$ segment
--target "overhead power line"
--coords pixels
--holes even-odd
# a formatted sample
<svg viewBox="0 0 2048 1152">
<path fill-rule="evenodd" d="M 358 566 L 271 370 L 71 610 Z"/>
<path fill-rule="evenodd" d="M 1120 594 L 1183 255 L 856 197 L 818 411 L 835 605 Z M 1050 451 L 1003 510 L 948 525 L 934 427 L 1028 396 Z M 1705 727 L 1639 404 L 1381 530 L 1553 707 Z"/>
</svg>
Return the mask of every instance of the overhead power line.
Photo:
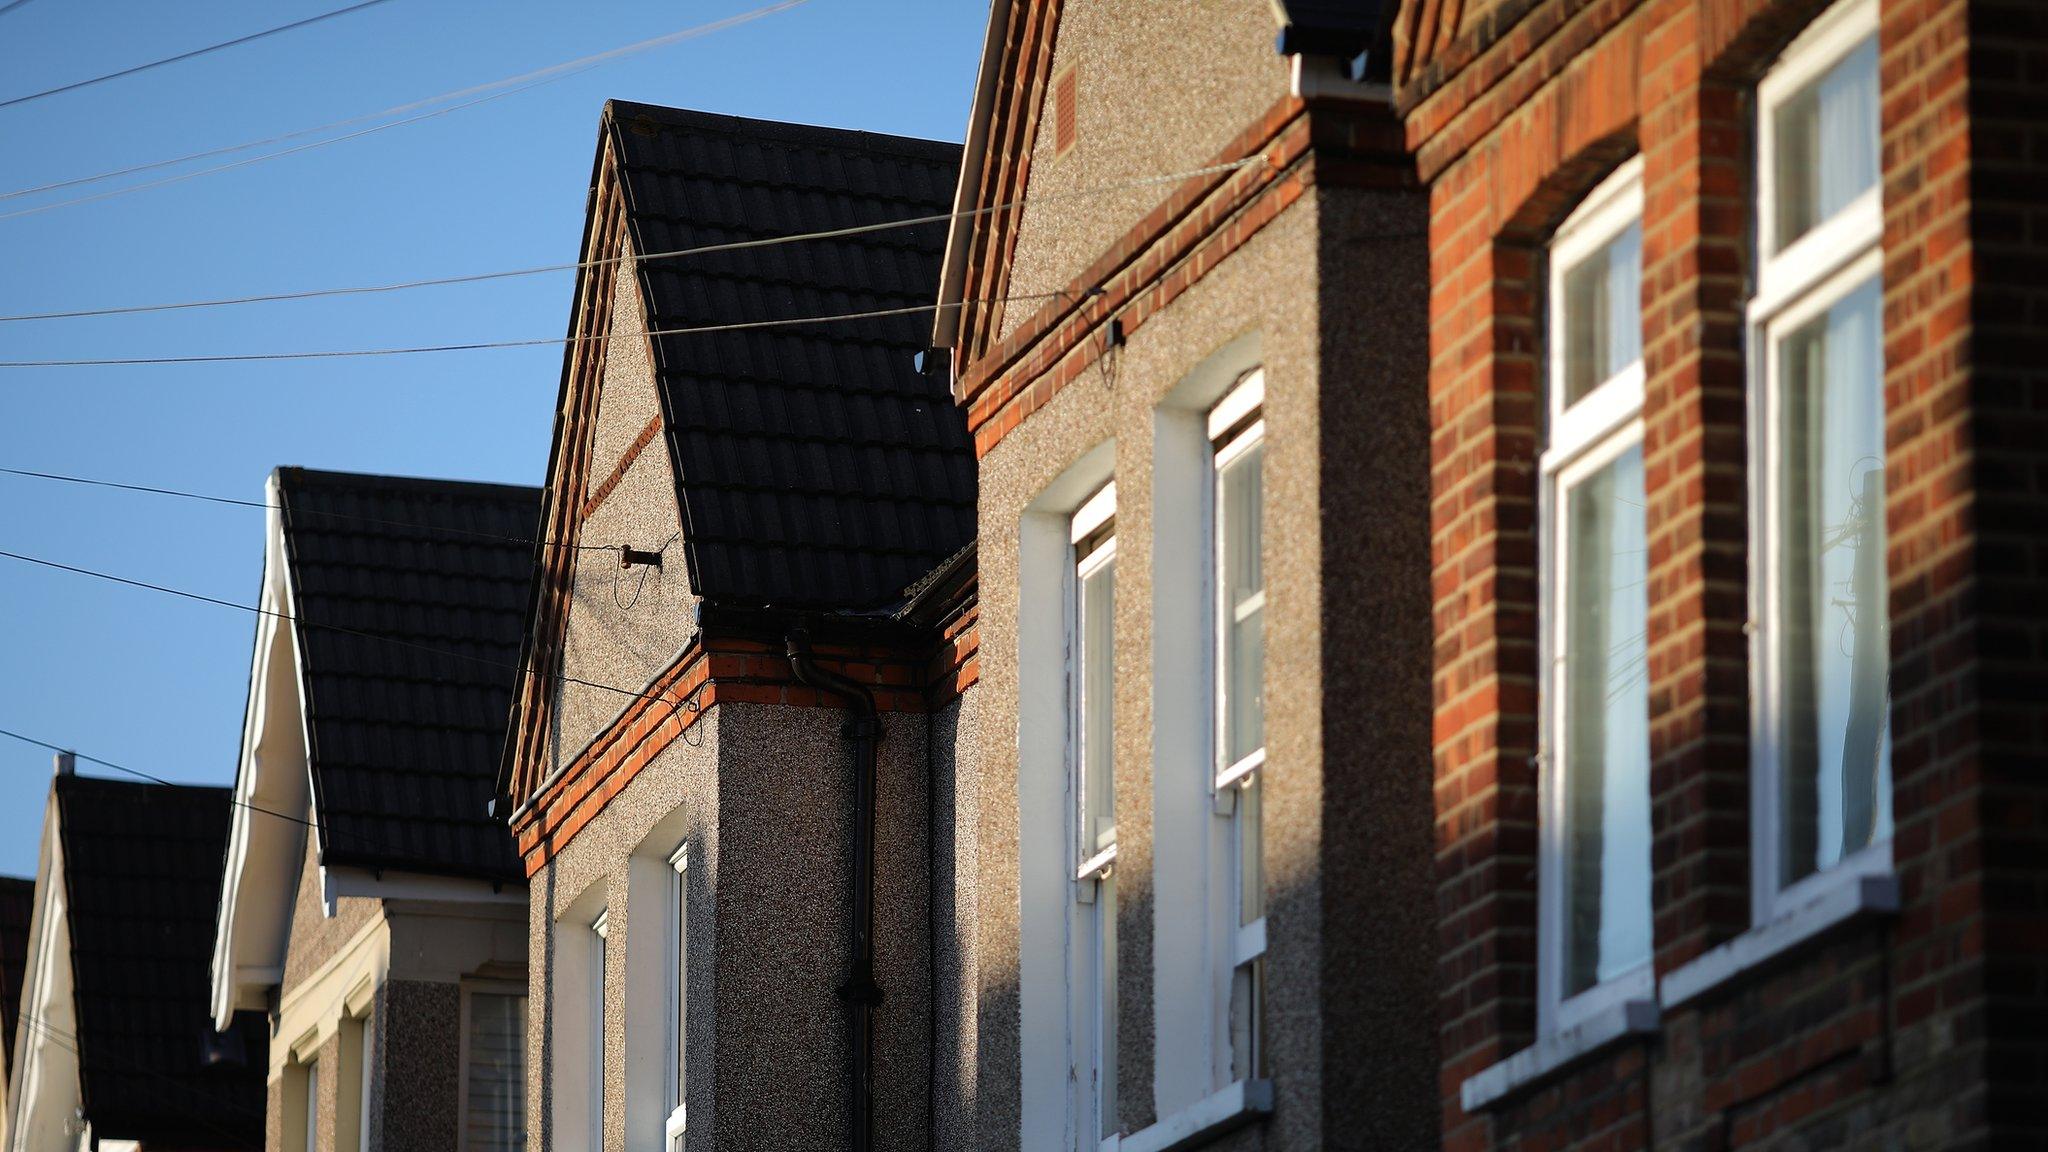
<svg viewBox="0 0 2048 1152">
<path fill-rule="evenodd" d="M 612 332 L 583 336 L 557 337 L 431 345 L 273 353 L 216 354 L 184 356 L 71 359 L 31 361 L 0 361 L 0 369 L 256 362 L 395 356 L 601 342 L 613 338 Z M 619 333 L 625 338 L 679 336 L 763 329 L 884 318 L 932 312 L 944 307 L 965 307 L 1069 296 L 1064 292 L 1048 292 L 938 304 L 926 304 L 865 311 Z"/>
<path fill-rule="evenodd" d="M 560 673 L 545 673 L 517 662 L 510 662 L 343 626 L 304 620 L 290 614 L 87 568 L 0 549 L 0 557 L 122 585 L 319 629 L 527 675 L 537 676 L 643 700 L 671 704 L 676 712 L 695 709 L 695 704 L 660 694 L 642 692 Z"/>
<path fill-rule="evenodd" d="M 781 0 L 743 13 L 490 82 L 459 89 L 377 111 L 262 138 L 98 173 L 0 193 L 0 201 L 104 181 L 276 144 L 394 116 L 406 117 L 370 128 L 187 173 L 0 215 L 5 219 L 98 200 L 244 166 L 356 138 L 438 116 L 581 74 L 608 62 L 732 28 L 803 4 L 809 0 Z M 465 102 L 419 115 L 407 115 L 451 101 Z"/>
<path fill-rule="evenodd" d="M 94 86 L 253 42 L 350 14 L 388 2 L 388 0 L 362 0 L 355 4 L 261 31 L 106 74 L 11 98 L 0 102 L 2 109 Z"/>
<path fill-rule="evenodd" d="M 5 728 L 0 726 L 0 735 L 25 743 L 74 757 L 147 782 L 172 787 L 189 787 L 194 785 L 181 785 L 163 777 Z M 408 849 L 384 839 L 328 825 L 328 836 L 352 840 L 366 846 L 376 847 L 399 854 L 411 854 Z M 239 807 L 311 829 L 320 827 L 315 821 L 235 798 L 231 791 L 229 801 L 230 807 Z"/>
<path fill-rule="evenodd" d="M 30 0 L 9 0 L 9 2 L 0 6 L 0 15 L 4 15 L 30 2 Z"/>
<path fill-rule="evenodd" d="M 583 261 L 406 281 L 139 305 L 8 315 L 0 315 L 0 323 L 97 317 L 384 293 L 419 288 L 449 286 L 599 267 L 628 262 L 637 263 L 840 238 L 974 218 L 985 214 L 1099 196 L 1185 180 L 1269 162 L 1261 155 L 1235 161 L 1112 183 L 1052 195 L 1028 198 L 957 212 L 931 214 L 811 232 L 760 237 L 642 254 L 630 254 Z"/>
<path fill-rule="evenodd" d="M 578 544 L 506 535 L 456 527 L 386 519 L 295 507 L 290 510 L 294 517 L 309 517 L 428 532 L 437 532 L 469 538 L 529 546 L 537 545 L 583 551 L 615 552 L 625 546 L 612 544 L 594 545 Z M 263 501 L 248 500 L 167 488 L 0 466 L 0 474 L 157 495 L 257 509 L 280 510 L 280 506 Z"/>
</svg>

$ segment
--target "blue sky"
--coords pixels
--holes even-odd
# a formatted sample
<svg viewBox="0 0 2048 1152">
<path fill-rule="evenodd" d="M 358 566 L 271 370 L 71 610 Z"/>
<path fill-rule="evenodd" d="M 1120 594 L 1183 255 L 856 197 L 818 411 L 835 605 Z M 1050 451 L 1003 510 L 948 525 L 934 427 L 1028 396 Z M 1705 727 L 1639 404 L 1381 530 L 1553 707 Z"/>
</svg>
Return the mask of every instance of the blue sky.
<svg viewBox="0 0 2048 1152">
<path fill-rule="evenodd" d="M 0 314 L 99 307 L 425 278 L 575 260 L 599 110 L 608 97 L 953 140 L 963 133 L 986 5 L 978 0 L 815 0 L 795 9 L 433 120 L 232 171 L 0 222 Z M 276 464 L 526 483 L 542 481 L 561 353 L 544 348 L 332 361 L 129 367 L 0 369 L 0 465 L 255 499 Z M 762 0 L 392 1 L 353 15 L 94 88 L 0 110 L 0 193 L 310 126 L 493 80 L 750 10 Z M 0 559 L 0 725 L 179 781 L 226 783 L 233 777 L 253 636 L 253 616 Z M 572 282 L 560 273 L 485 284 L 165 314 L 0 324 L 0 361 L 357 348 L 560 336 Z M 0 476 L 0 548 L 253 604 L 262 564 L 262 512 Z M 345 0 L 229 0 L 173 5 L 140 0 L 35 0 L 0 18 L 0 101 L 342 7 Z M 50 769 L 49 752 L 0 737 L 0 874 L 32 874 Z M 42 201 L 0 200 L 0 213 Z"/>
</svg>

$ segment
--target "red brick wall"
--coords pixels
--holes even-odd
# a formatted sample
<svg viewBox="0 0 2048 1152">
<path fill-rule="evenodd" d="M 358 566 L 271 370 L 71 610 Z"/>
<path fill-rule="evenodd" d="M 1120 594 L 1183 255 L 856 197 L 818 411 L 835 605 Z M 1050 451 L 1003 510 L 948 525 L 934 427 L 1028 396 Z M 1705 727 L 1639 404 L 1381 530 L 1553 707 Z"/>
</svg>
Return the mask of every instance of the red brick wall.
<svg viewBox="0 0 2048 1152">
<path fill-rule="evenodd" d="M 2039 190 L 2048 160 L 2046 6 L 2021 0 L 1884 0 L 1881 37 L 1890 560 L 1893 630 L 1895 852 L 1906 906 L 1897 924 L 1868 926 L 1669 1015 L 1660 1035 L 1589 1060 L 1476 1116 L 1460 1107 L 1461 1082 L 1530 1042 L 1535 1022 L 1536 495 L 1542 247 L 1558 221 L 1613 166 L 1638 150 L 1644 158 L 1643 289 L 1656 965 L 1663 974 L 1750 927 L 1745 372 L 1753 81 L 1824 4 L 1810 0 L 1548 0 L 1403 48 L 1408 139 L 1433 187 L 1431 365 L 1441 1076 L 1446 1147 L 1732 1146 L 1777 1134 L 1828 1147 L 1889 1135 L 1939 1143 L 2021 1123 L 2048 1070 L 2048 785 L 2044 671 L 2042 503 L 2048 400 L 2038 338 L 2048 307 L 2037 265 L 2048 236 Z"/>
</svg>

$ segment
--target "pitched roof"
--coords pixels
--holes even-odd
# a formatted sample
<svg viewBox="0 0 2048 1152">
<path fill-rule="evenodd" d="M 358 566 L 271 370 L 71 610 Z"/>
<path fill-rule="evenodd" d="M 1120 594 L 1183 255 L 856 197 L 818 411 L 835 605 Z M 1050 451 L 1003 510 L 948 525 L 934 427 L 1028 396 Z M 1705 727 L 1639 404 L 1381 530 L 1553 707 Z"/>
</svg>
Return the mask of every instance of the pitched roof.
<svg viewBox="0 0 2048 1152">
<path fill-rule="evenodd" d="M 636 264 L 650 329 L 756 323 L 787 318 L 909 308 L 907 315 L 784 327 L 656 337 L 656 361 L 683 516 L 683 541 L 694 590 L 711 601 L 788 607 L 862 609 L 885 605 L 967 543 L 974 530 L 977 473 L 963 413 L 954 406 L 946 380 L 919 374 L 912 359 L 927 343 L 947 225 L 938 223 Z M 603 128 L 617 156 L 630 241 L 638 254 L 949 213 L 961 149 L 952 144 L 615 102 L 607 104 Z"/>
<path fill-rule="evenodd" d="M 498 879 L 523 878 L 505 826 L 488 815 L 514 685 L 528 590 L 535 564 L 533 538 L 541 503 L 534 488 L 280 468 L 277 475 L 307 701 L 308 748 L 323 863 Z"/>
<path fill-rule="evenodd" d="M 0 1079 L 12 1065 L 14 1036 L 18 1018 L 33 902 L 34 880 L 0 876 Z"/>
<path fill-rule="evenodd" d="M 261 1013 L 242 1014 L 228 1033 L 216 1034 L 209 1012 L 209 975 L 216 907 L 229 827 L 230 793 L 227 789 L 146 784 L 62 775 L 54 780 L 61 844 L 84 1110 L 96 1136 L 174 1146 L 257 1148 L 263 1143 L 267 1031 Z"/>
</svg>

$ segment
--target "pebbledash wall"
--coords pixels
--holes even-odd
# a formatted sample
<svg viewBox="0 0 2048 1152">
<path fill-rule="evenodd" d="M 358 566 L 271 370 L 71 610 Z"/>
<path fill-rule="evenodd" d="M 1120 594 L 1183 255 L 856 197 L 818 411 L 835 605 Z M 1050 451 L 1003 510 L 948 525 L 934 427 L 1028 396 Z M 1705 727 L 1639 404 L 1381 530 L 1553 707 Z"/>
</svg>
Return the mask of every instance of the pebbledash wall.
<svg viewBox="0 0 2048 1152">
<path fill-rule="evenodd" d="M 2021 1 L 1877 0 L 1862 15 L 1819 0 L 1408 0 L 1398 13 L 1395 83 L 1408 140 L 1431 191 L 1430 368 L 1440 1040 L 1444 1147 L 1949 1147 L 2048 1139 L 2041 1092 L 2048 1044 L 2043 729 L 2043 408 L 2041 252 L 2048 10 Z M 1875 17 L 1881 141 L 1884 552 L 1890 634 L 1891 868 L 1823 914 L 1776 925 L 1753 912 L 1751 598 L 1759 578 L 1750 556 L 1755 328 L 1759 81 L 1821 21 Z M 1641 162 L 1641 432 L 1650 609 L 1647 648 L 1655 989 L 1649 1001 L 1576 1038 L 1539 1034 L 1539 458 L 1545 447 L 1546 245 L 1581 200 L 1633 156 Z"/>
<path fill-rule="evenodd" d="M 970 1139 L 940 1147 L 1089 1147 L 1085 1029 L 1069 1023 L 1086 981 L 1064 971 L 1066 939 L 1084 919 L 1062 813 L 1072 755 L 1061 747 L 1061 695 L 1071 687 L 1057 589 L 1076 563 L 1067 521 L 1106 482 L 1114 481 L 1115 600 L 1110 644 L 1114 667 L 1114 1116 L 1122 1147 L 1433 1147 L 1437 1135 L 1433 1040 L 1427 750 L 1427 419 L 1424 400 L 1425 202 L 1384 91 L 1339 80 L 1328 97 L 1303 98 L 1264 3 L 1172 8 L 1089 0 L 997 2 L 973 121 L 961 209 L 1046 198 L 1019 211 L 988 210 L 954 233 L 947 300 L 1059 293 L 1055 301 L 964 313 L 950 332 L 960 396 L 980 455 L 978 686 L 959 722 L 963 745 L 953 832 L 969 949 Z M 1232 1079 L 1230 1033 L 1206 1015 L 1205 930 L 1227 828 L 1209 794 L 1213 712 L 1201 494 L 1213 475 L 1205 417 L 1237 380 L 1263 372 L 1266 762 L 1262 772 L 1265 977 L 1264 1065 L 1271 1105 L 1250 1107 Z M 1193 168 L 1210 173 L 1074 202 L 1070 193 Z"/>
</svg>

